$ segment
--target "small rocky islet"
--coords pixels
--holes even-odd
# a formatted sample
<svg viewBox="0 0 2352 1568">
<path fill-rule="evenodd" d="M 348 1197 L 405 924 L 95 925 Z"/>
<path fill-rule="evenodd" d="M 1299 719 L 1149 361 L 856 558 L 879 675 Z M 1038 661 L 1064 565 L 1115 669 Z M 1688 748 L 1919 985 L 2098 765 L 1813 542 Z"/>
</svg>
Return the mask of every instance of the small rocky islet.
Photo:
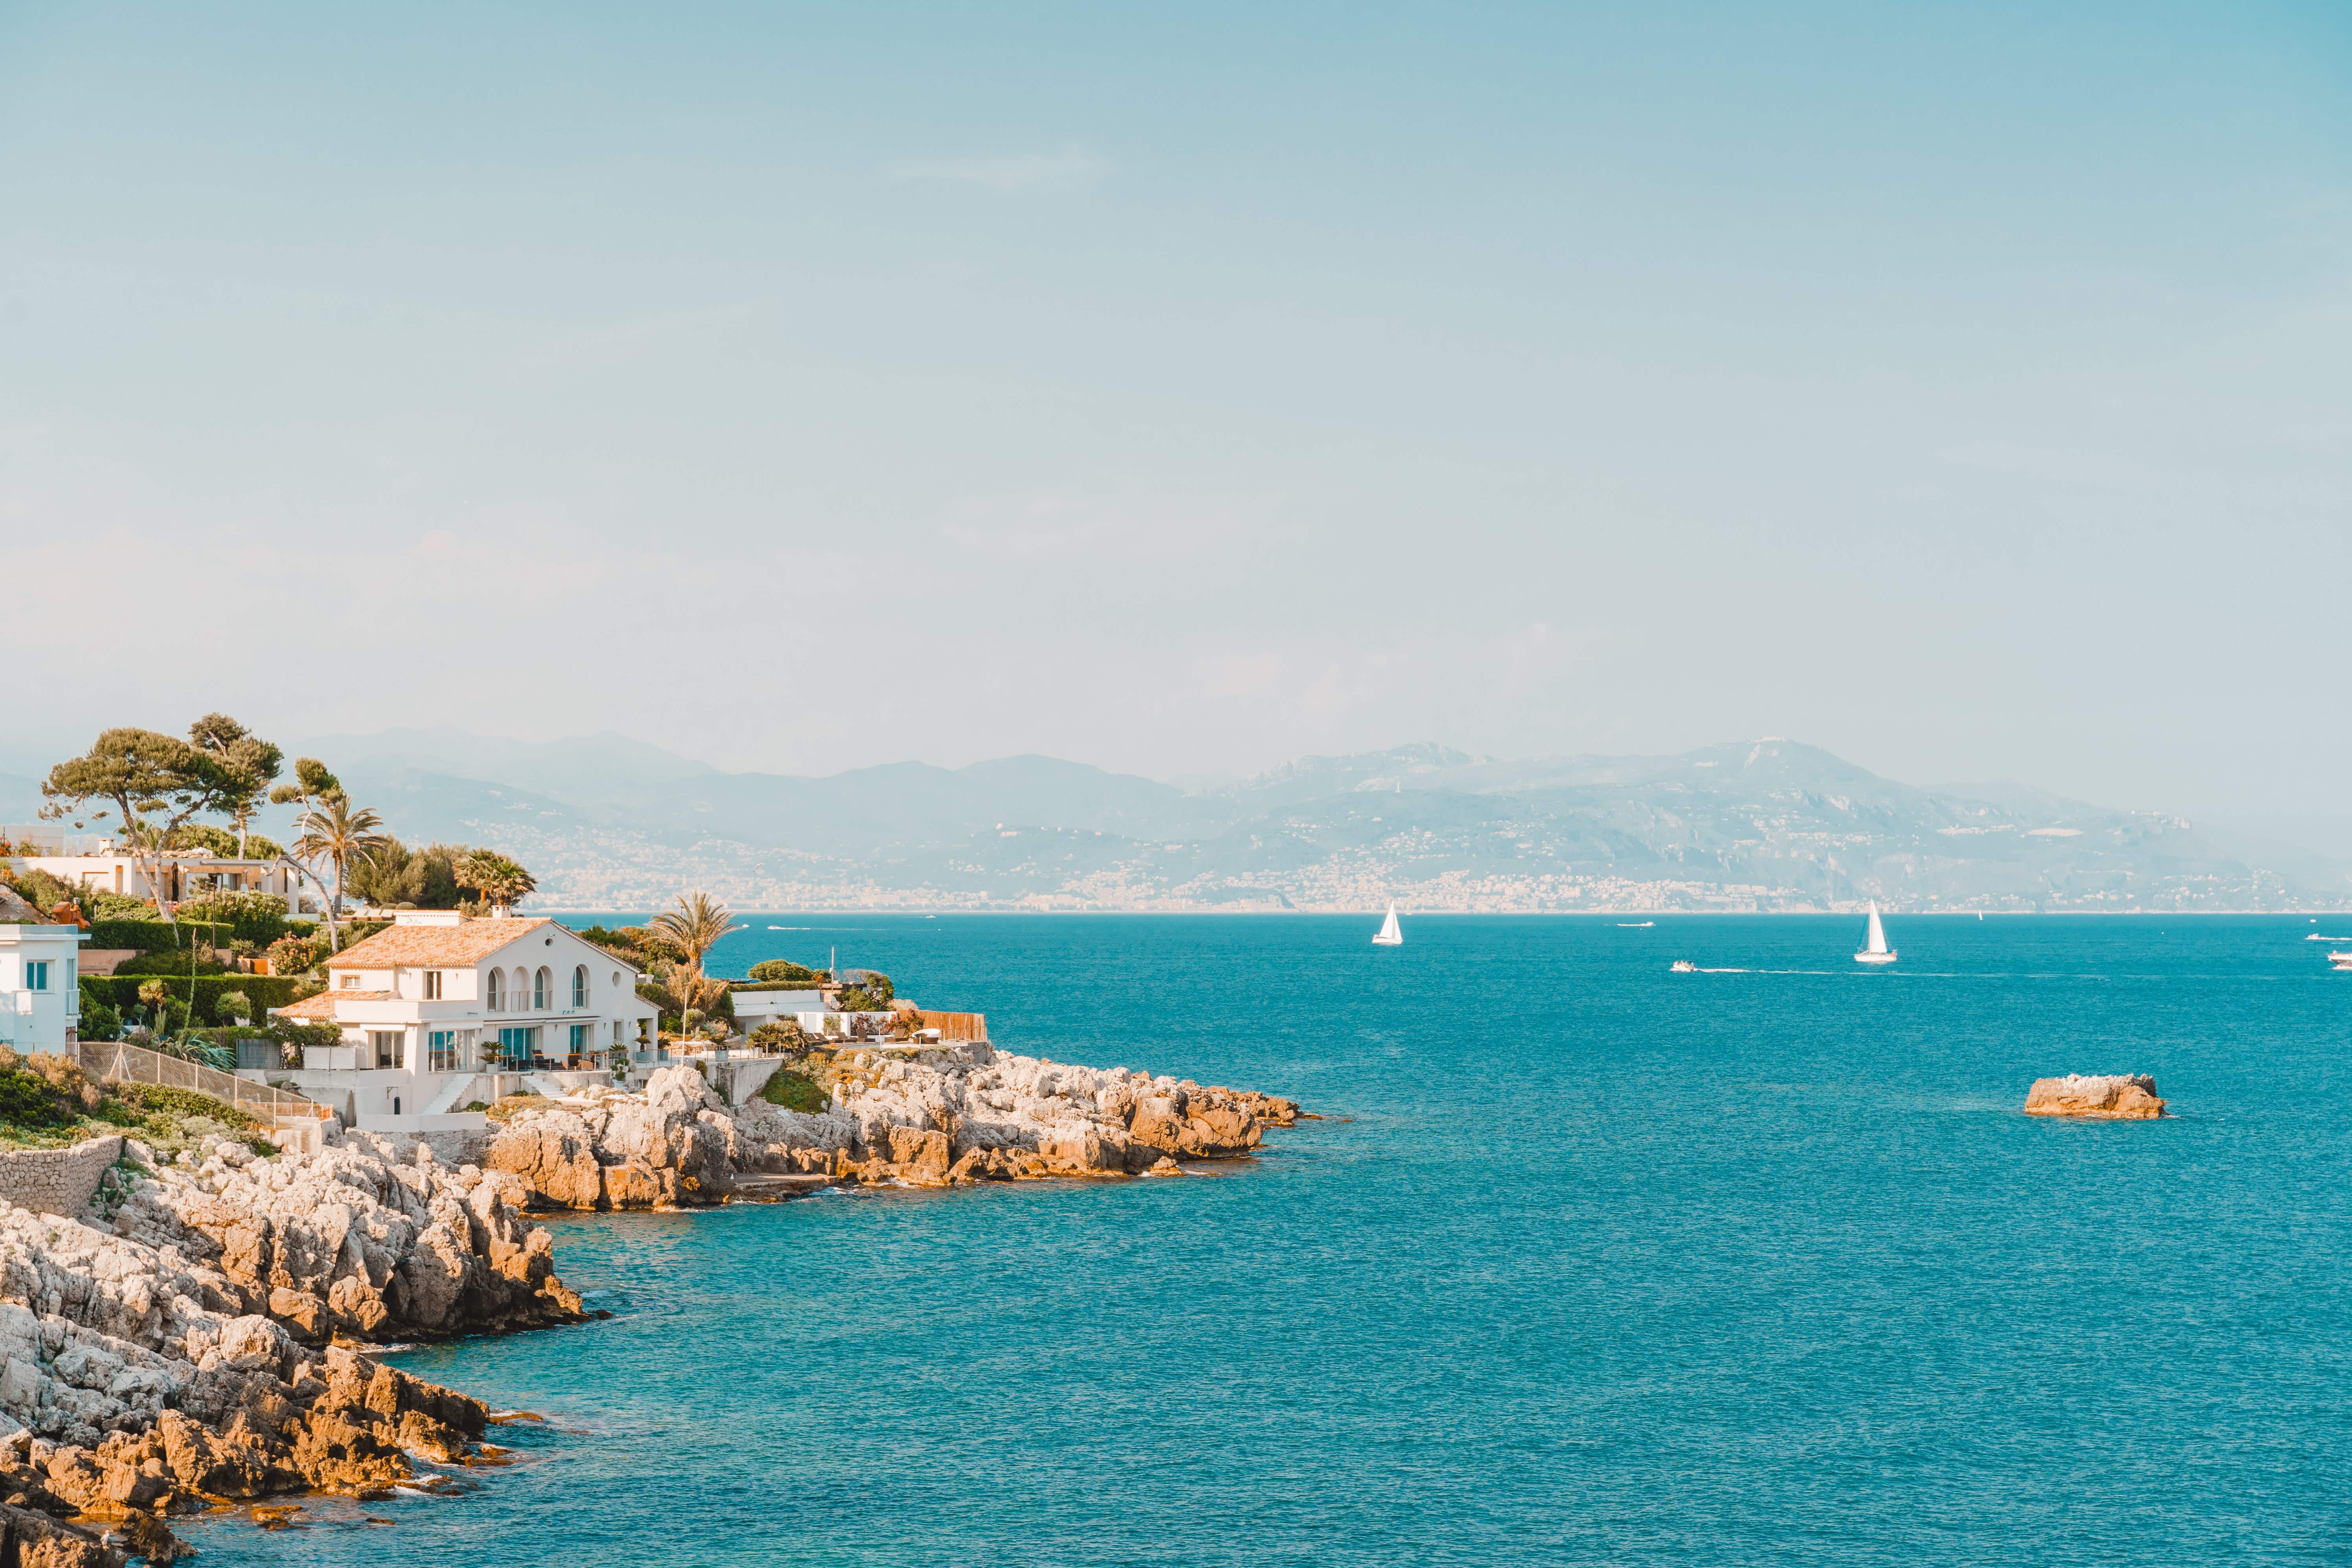
<svg viewBox="0 0 2352 1568">
<path fill-rule="evenodd" d="M 987 1181 L 1171 1173 L 1181 1160 L 1236 1158 L 1303 1114 L 1289 1100 L 1162 1077 L 1013 1056 L 977 1042 L 913 1051 L 854 1048 L 796 1058 L 795 1087 L 822 1086 L 824 1109 L 800 1110 L 760 1097 L 736 1106 L 689 1065 L 657 1069 L 639 1093 L 602 1088 L 561 1100 L 508 1101 L 490 1132 L 404 1141 L 333 1128 L 317 1152 L 264 1156 L 236 1138 L 209 1138 L 171 1161 L 134 1140 L 86 1215 L 68 1218 L 0 1203 L 0 1558 L 30 1568 L 110 1568 L 132 1555 L 167 1563 L 187 1549 L 170 1530 L 171 1518 L 296 1493 L 382 1496 L 394 1487 L 446 1488 L 458 1468 L 496 1458 L 482 1443 L 493 1418 L 483 1403 L 387 1366 L 365 1352 L 386 1343 L 573 1324 L 592 1316 L 555 1273 L 551 1237 L 527 1217 L 531 1208 L 686 1208 L 855 1183 L 945 1186 Z"/>
<path fill-rule="evenodd" d="M 2167 1101 L 2158 1096 L 2156 1082 L 2150 1075 L 2071 1075 L 2034 1080 L 2023 1109 L 2026 1114 L 2093 1120 L 2151 1120 L 2168 1116 Z"/>
</svg>

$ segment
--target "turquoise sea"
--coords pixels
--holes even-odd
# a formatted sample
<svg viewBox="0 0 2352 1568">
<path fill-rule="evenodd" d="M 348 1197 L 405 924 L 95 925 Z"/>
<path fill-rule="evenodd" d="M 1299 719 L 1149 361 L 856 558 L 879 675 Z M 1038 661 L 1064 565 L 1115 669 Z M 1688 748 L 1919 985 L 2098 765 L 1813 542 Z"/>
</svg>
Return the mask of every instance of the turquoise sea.
<svg viewBox="0 0 2352 1568">
<path fill-rule="evenodd" d="M 1004 1047 L 1288 1093 L 1330 1119 L 1270 1135 L 1265 1156 L 1188 1179 L 827 1195 L 780 1206 L 551 1219 L 562 1274 L 614 1318 L 579 1329 L 425 1348 L 397 1358 L 414 1372 L 548 1419 L 509 1426 L 518 1459 L 459 1498 L 314 1506 L 310 1528 L 265 1534 L 233 1516 L 190 1526 L 209 1564 L 269 1564 L 2332 1563 L 2352 1555 L 2352 985 L 2306 933 L 2352 934 L 2344 919 L 1894 918 L 1895 970 L 1854 966 L 1858 919 L 1409 918 L 1404 948 L 1372 949 L 1370 918 L 756 916 L 713 960 L 719 973 L 768 955 L 879 968 L 927 1005 L 984 1010 Z M 2178 1115 L 2160 1123 L 2054 1124 L 2018 1113 L 2032 1079 L 2068 1071 L 2151 1071 Z M 1670 974 L 1677 956 L 1736 973 Z"/>
</svg>

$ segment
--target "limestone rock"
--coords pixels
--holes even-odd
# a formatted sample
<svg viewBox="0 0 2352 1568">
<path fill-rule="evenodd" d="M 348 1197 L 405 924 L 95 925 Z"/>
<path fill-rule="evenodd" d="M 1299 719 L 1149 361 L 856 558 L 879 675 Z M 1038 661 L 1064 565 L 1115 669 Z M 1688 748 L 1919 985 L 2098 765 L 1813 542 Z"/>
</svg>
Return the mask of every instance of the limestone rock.
<svg viewBox="0 0 2352 1568">
<path fill-rule="evenodd" d="M 494 1143 L 488 1160 L 536 1205 L 583 1208 L 658 1208 L 725 1201 L 738 1175 L 811 1173 L 836 1178 L 934 1185 L 996 1180 L 1128 1175 L 1169 1161 L 1245 1156 L 1258 1146 L 1266 1125 L 1295 1125 L 1299 1109 L 1287 1100 L 1116 1068 L 1105 1070 L 999 1053 L 982 1042 L 910 1051 L 845 1048 L 822 1071 L 835 1102 L 822 1113 L 799 1112 L 757 1100 L 730 1108 L 690 1066 L 658 1068 L 639 1094 L 602 1088 L 516 1110 Z M 330 1318 L 349 1318 L 355 1310 L 330 1300 Z"/>
<path fill-rule="evenodd" d="M 462 1457 L 487 1427 L 483 1405 L 345 1349 L 305 1350 L 323 1334 L 425 1334 L 577 1321 L 580 1303 L 553 1274 L 550 1236 L 519 1218 L 522 1185 L 509 1174 L 397 1163 L 389 1150 L 351 1136 L 318 1153 L 257 1161 L 209 1150 L 206 1161 L 135 1180 L 112 1224 L 84 1223 L 0 1204 L 0 1562 L 120 1563 L 92 1534 L 25 1522 L 46 1510 L 120 1521 L 132 1548 L 161 1563 L 176 1551 L 163 1516 L 306 1487 L 367 1493 L 414 1475 L 412 1456 L 449 1461 Z"/>
<path fill-rule="evenodd" d="M 2168 1114 L 2166 1101 L 2157 1096 L 2155 1080 L 2149 1075 L 2070 1076 L 2038 1079 L 2032 1084 L 2024 1109 L 2028 1114 L 2099 1119 L 2155 1119 Z"/>
</svg>

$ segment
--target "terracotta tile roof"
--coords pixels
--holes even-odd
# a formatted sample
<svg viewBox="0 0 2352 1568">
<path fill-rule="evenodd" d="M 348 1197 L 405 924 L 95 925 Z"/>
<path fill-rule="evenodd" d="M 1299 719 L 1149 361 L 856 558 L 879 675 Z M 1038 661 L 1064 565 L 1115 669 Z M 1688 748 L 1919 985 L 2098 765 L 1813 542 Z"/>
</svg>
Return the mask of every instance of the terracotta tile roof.
<svg viewBox="0 0 2352 1568">
<path fill-rule="evenodd" d="M 334 1021 L 336 1004 L 342 1001 L 370 1002 L 390 1000 L 394 994 L 382 990 L 327 991 L 275 1010 L 275 1016 L 300 1020 Z"/>
<path fill-rule="evenodd" d="M 525 936 L 554 923 L 548 917 L 468 919 L 457 925 L 394 925 L 358 942 L 328 961 L 328 969 L 412 967 L 467 967 Z"/>
</svg>

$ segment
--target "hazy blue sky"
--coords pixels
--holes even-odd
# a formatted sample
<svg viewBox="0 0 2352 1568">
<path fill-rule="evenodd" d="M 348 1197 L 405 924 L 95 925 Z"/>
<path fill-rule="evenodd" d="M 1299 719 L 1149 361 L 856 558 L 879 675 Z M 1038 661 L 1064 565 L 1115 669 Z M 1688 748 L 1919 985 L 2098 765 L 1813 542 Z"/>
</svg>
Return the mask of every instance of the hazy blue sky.
<svg viewBox="0 0 2352 1568">
<path fill-rule="evenodd" d="M 537 739 L 609 727 L 731 765 L 800 770 L 1042 751 L 1165 777 L 1426 738 L 1487 752 L 1658 751 L 1767 732 L 1804 738 L 1914 782 L 2011 775 L 2115 804 L 2308 813 L 2344 808 L 2352 623 L 2352 6 L 2105 5 L 1118 6 L 0 6 L 0 537 L 5 538 L 14 712 L 178 725 L 215 705 L 289 733 L 441 722 Z"/>
</svg>

